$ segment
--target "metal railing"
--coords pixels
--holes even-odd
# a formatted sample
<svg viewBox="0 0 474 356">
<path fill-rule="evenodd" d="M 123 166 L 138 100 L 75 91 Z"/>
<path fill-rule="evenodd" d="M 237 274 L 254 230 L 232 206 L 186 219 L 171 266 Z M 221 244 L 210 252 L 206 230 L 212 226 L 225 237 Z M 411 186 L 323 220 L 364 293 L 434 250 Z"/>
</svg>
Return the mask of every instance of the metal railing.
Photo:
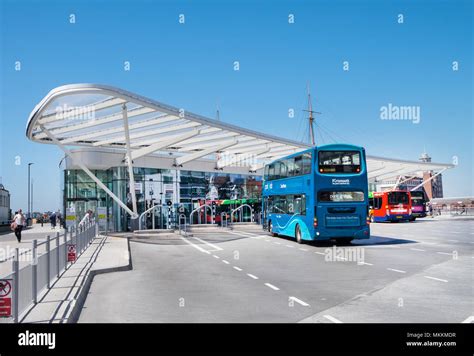
<svg viewBox="0 0 474 356">
<path fill-rule="evenodd" d="M 180 214 L 178 220 L 178 226 L 179 234 L 181 235 L 183 231 L 185 236 L 187 235 L 187 223 L 185 214 Z"/>
<path fill-rule="evenodd" d="M 160 210 L 160 220 L 161 218 L 162 210 L 162 206 L 160 205 L 155 205 L 150 208 L 142 213 L 139 217 L 139 230 L 142 230 L 143 228 L 142 220 L 144 216 L 145 217 L 146 217 L 146 213 L 147 214 L 153 210 L 157 208 L 161 209 Z M 154 227 L 154 220 L 155 220 L 153 215 L 153 229 Z"/>
<path fill-rule="evenodd" d="M 238 207 L 232 210 L 230 215 L 230 219 L 231 223 L 232 224 L 234 220 L 233 219 L 234 213 L 238 211 L 242 210 L 239 215 L 240 221 L 241 222 L 243 222 L 243 208 L 247 207 L 248 208 L 250 209 L 250 222 L 254 222 L 254 213 L 253 209 L 250 205 L 246 204 L 243 204 Z"/>
<path fill-rule="evenodd" d="M 189 216 L 189 224 L 192 225 L 193 223 L 193 214 L 202 209 L 204 209 L 204 224 L 207 224 L 207 209 L 209 209 L 211 213 L 211 217 L 212 215 L 212 207 L 209 205 L 206 204 L 202 205 L 192 211 Z M 198 214 L 198 224 L 201 224 L 201 216 L 202 215 Z M 212 223 L 214 223 L 214 218 L 212 218 Z"/>
<path fill-rule="evenodd" d="M 228 225 L 228 216 L 227 212 L 222 212 L 221 215 L 221 227 L 228 227 L 229 223 Z"/>
<path fill-rule="evenodd" d="M 14 254 L 1 261 L 0 264 L 11 262 L 11 272 L 5 276 L 1 275 L 0 279 L 12 280 L 12 318 L 0 318 L 0 322 L 9 322 L 18 323 L 21 315 L 29 309 L 32 305 L 37 303 L 40 295 L 52 286 L 53 282 L 75 262 L 68 262 L 68 245 L 75 245 L 76 259 L 84 252 L 98 234 L 98 224 L 94 222 L 87 222 L 77 227 L 72 227 L 61 235 L 58 231 L 54 237 L 48 235 L 46 239 L 42 240 L 33 239 L 31 249 L 27 249 L 20 252 L 20 248 L 15 248 Z"/>
</svg>

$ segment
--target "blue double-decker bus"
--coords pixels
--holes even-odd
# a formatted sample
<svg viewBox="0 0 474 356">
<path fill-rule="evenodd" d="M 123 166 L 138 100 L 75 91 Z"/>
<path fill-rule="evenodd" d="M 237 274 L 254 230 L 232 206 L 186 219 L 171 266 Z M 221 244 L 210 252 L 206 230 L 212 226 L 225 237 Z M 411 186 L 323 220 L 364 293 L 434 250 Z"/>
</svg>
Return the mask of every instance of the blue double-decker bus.
<svg viewBox="0 0 474 356">
<path fill-rule="evenodd" d="M 368 218 L 368 184 L 366 160 L 364 148 L 345 144 L 331 144 L 312 148 L 277 160 L 265 166 L 263 190 L 263 224 L 274 236 L 279 235 L 294 237 L 298 242 L 334 239 L 342 243 L 348 243 L 354 239 L 366 239 L 370 237 L 370 222 Z"/>
</svg>

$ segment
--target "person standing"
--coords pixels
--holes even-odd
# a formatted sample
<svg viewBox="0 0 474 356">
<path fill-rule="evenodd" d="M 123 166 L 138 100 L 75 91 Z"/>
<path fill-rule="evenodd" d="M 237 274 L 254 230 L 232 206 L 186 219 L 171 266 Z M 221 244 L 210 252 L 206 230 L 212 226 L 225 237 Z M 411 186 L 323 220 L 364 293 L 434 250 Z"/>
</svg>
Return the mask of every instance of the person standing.
<svg viewBox="0 0 474 356">
<path fill-rule="evenodd" d="M 13 220 L 14 220 L 15 228 L 14 229 L 15 235 L 19 243 L 21 242 L 21 234 L 24 224 L 25 226 L 26 221 L 25 217 L 23 214 L 21 209 L 19 209 L 17 213 L 14 217 Z"/>
<path fill-rule="evenodd" d="M 55 229 L 56 225 L 56 214 L 54 211 L 50 216 L 51 229 Z"/>
</svg>

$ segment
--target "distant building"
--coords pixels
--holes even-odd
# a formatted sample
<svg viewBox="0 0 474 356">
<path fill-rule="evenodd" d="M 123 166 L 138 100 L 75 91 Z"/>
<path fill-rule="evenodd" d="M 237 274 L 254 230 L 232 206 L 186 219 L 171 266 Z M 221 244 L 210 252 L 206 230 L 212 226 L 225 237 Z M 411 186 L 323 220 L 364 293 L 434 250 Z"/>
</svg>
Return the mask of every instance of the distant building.
<svg viewBox="0 0 474 356">
<path fill-rule="evenodd" d="M 11 219 L 10 198 L 10 194 L 8 190 L 7 191 L 1 183 L 0 185 L 0 225 L 8 224 L 9 220 Z"/>
<path fill-rule="evenodd" d="M 371 186 L 371 190 L 380 191 L 392 190 L 397 182 L 403 182 L 397 185 L 397 189 L 410 191 L 421 184 L 426 181 L 422 186 L 415 189 L 418 191 L 423 190 L 428 200 L 431 200 L 437 198 L 443 198 L 443 193 L 442 174 L 440 174 L 428 181 L 434 174 L 432 171 L 422 172 L 414 176 L 409 176 L 395 177 L 389 180 L 385 180 L 374 185 L 375 189 Z M 423 153 L 420 157 L 419 160 L 423 162 L 431 162 L 431 157 L 427 153 Z"/>
</svg>

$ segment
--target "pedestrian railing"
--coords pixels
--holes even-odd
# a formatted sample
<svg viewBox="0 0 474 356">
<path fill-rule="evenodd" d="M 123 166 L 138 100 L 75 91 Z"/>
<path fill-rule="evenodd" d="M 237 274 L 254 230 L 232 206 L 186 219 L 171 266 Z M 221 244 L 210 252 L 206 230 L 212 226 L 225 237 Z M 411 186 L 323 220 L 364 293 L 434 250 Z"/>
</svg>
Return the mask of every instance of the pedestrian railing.
<svg viewBox="0 0 474 356">
<path fill-rule="evenodd" d="M 60 277 L 62 273 L 68 269 L 87 248 L 98 234 L 98 224 L 94 222 L 89 222 L 76 227 L 71 227 L 61 235 L 58 231 L 54 237 L 48 236 L 43 240 L 33 240 L 31 249 L 21 250 L 16 247 L 13 254 L 0 262 L 0 264 L 11 262 L 11 273 L 5 276 L 1 276 L 0 279 L 4 279 L 11 280 L 12 290 L 12 314 L 11 318 L 1 318 L 0 322 L 11 322 L 15 323 L 19 322 L 21 315 L 29 309 L 32 305 L 37 303 L 40 295 L 50 288 L 55 280 Z M 68 256 L 74 256 L 74 261 L 69 261 Z"/>
<path fill-rule="evenodd" d="M 180 235 L 184 234 L 186 237 L 187 233 L 187 227 L 188 227 L 185 214 L 180 214 L 178 220 L 178 230 Z"/>
<path fill-rule="evenodd" d="M 228 216 L 227 212 L 222 212 L 221 215 L 221 227 L 227 227 L 229 226 L 228 221 Z"/>
</svg>

